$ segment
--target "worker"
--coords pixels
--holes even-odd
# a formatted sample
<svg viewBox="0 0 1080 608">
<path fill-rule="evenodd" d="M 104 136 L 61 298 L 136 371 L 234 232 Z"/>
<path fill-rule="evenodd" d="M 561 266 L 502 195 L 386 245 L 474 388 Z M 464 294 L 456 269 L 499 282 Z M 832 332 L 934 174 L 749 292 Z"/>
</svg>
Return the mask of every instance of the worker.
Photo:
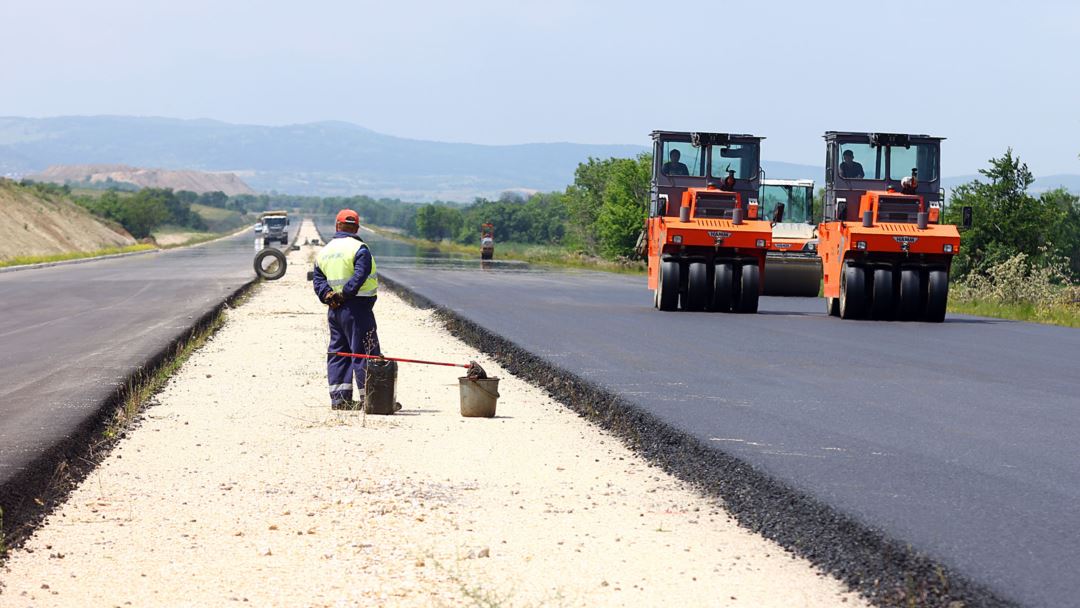
<svg viewBox="0 0 1080 608">
<path fill-rule="evenodd" d="M 674 149 L 669 152 L 669 161 L 665 163 L 662 168 L 663 174 L 671 176 L 688 176 L 689 172 L 687 167 L 684 163 L 680 163 L 681 153 L 678 149 Z"/>
<path fill-rule="evenodd" d="M 852 150 L 845 150 L 842 155 L 843 161 L 840 165 L 840 169 L 841 177 L 848 179 L 864 179 L 864 170 L 861 164 L 854 160 L 854 155 Z"/>
<path fill-rule="evenodd" d="M 377 297 L 378 282 L 375 262 L 366 243 L 358 237 L 359 217 L 356 211 L 344 208 L 336 215 L 335 236 L 317 254 L 313 276 L 314 289 L 320 300 L 328 306 L 328 321 L 330 337 L 327 359 L 327 372 L 332 409 L 358 409 L 362 406 L 366 375 L 366 359 L 340 356 L 332 353 L 342 352 L 360 354 L 381 355 L 373 307 Z M 353 381 L 354 375 L 360 394 L 359 399 L 353 400 Z"/>
</svg>

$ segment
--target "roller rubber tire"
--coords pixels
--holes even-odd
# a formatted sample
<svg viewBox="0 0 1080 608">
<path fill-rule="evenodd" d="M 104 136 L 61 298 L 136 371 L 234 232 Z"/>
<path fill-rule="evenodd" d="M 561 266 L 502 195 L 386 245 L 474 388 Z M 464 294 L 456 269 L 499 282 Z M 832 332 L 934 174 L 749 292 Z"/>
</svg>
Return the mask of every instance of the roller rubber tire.
<svg viewBox="0 0 1080 608">
<path fill-rule="evenodd" d="M 732 306 L 734 287 L 734 270 L 733 266 L 730 262 L 716 263 L 714 270 L 712 298 L 710 309 L 716 312 L 729 312 Z"/>
<path fill-rule="evenodd" d="M 711 296 L 711 286 L 709 282 L 708 271 L 708 265 L 703 262 L 693 262 L 688 265 L 688 281 L 685 306 L 685 309 L 689 311 L 699 311 L 704 310 L 709 303 Z"/>
<path fill-rule="evenodd" d="M 861 267 L 846 264 L 843 268 L 840 296 L 839 313 L 842 319 L 853 319 L 860 318 L 864 312 L 866 299 L 865 280 L 865 270 Z"/>
<path fill-rule="evenodd" d="M 948 291 L 948 274 L 946 270 L 937 269 L 928 271 L 926 309 L 924 319 L 929 322 L 939 323 L 944 321 L 947 307 Z"/>
<path fill-rule="evenodd" d="M 287 270 L 287 263 L 285 255 L 279 250 L 272 248 L 265 248 L 256 254 L 254 262 L 254 268 L 257 275 L 266 280 L 276 280 L 282 278 L 285 274 Z M 272 257 L 277 263 L 276 268 L 264 269 L 263 263 L 267 257 Z"/>
<path fill-rule="evenodd" d="M 760 286 L 760 272 L 757 262 L 742 264 L 740 273 L 739 288 L 734 305 L 735 312 L 742 313 L 756 313 L 758 309 Z"/>
<path fill-rule="evenodd" d="M 919 269 L 902 269 L 901 274 L 899 298 L 899 309 L 898 311 L 900 320 L 913 320 L 918 317 L 920 310 L 921 287 L 920 274 Z"/>
<path fill-rule="evenodd" d="M 895 302 L 893 292 L 893 273 L 891 269 L 878 268 L 874 270 L 874 276 L 872 293 L 871 314 L 872 318 L 885 320 L 891 318 L 895 306 Z"/>
<path fill-rule="evenodd" d="M 679 299 L 680 265 L 676 261 L 662 261 L 660 269 L 660 275 L 658 281 L 658 295 L 659 309 L 665 311 L 673 311 L 678 309 Z"/>
</svg>

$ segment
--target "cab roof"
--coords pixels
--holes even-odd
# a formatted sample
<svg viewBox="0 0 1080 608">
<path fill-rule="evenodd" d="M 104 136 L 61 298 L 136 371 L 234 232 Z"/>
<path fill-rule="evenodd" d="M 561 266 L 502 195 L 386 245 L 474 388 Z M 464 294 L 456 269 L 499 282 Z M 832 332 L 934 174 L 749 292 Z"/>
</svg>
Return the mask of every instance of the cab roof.
<svg viewBox="0 0 1080 608">
<path fill-rule="evenodd" d="M 877 139 L 882 139 L 888 141 L 893 141 L 905 139 L 910 139 L 927 141 L 928 140 L 940 141 L 947 138 L 922 134 L 908 134 L 877 132 L 828 131 L 826 131 L 822 137 L 828 141 L 834 141 L 840 139 L 848 140 L 855 139 L 864 139 L 868 140 Z"/>
<path fill-rule="evenodd" d="M 813 187 L 815 183 L 813 179 L 770 179 L 766 178 L 761 180 L 761 185 L 766 186 L 772 185 L 785 186 L 808 187 Z"/>
<path fill-rule="evenodd" d="M 759 141 L 765 139 L 765 137 L 745 134 L 696 131 L 679 131 L 655 130 L 650 133 L 653 140 L 678 138 L 683 139 L 692 139 L 696 136 L 717 143 L 722 143 L 729 140 L 736 141 Z"/>
</svg>

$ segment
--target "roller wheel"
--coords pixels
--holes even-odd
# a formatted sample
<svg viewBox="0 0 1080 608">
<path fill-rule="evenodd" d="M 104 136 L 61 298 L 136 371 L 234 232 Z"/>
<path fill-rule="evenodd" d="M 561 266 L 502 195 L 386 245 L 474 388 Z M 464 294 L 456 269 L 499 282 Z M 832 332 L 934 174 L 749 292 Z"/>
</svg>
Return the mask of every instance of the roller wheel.
<svg viewBox="0 0 1080 608">
<path fill-rule="evenodd" d="M 742 313 L 756 313 L 758 309 L 759 294 L 760 288 L 760 277 L 759 268 L 756 262 L 748 263 L 742 265 L 740 273 L 739 289 L 734 304 L 735 312 Z"/>
<path fill-rule="evenodd" d="M 920 274 L 919 270 L 915 269 L 902 269 L 901 274 L 899 300 L 899 317 L 903 320 L 913 320 L 917 318 L 920 310 L 920 299 L 921 295 Z"/>
<path fill-rule="evenodd" d="M 871 316 L 875 319 L 887 319 L 891 318 L 895 303 L 893 296 L 893 272 L 889 269 L 878 268 L 874 270 L 874 276 L 871 309 Z"/>
<path fill-rule="evenodd" d="M 733 301 L 734 281 L 734 270 L 733 265 L 729 262 L 715 264 L 711 308 L 715 312 L 730 312 Z"/>
<path fill-rule="evenodd" d="M 257 275 L 266 280 L 276 280 L 281 278 L 285 275 L 287 268 L 286 256 L 279 250 L 271 248 L 266 248 L 256 254 L 254 262 L 254 268 Z"/>
<path fill-rule="evenodd" d="M 866 298 L 865 281 L 865 273 L 862 267 L 846 265 L 843 270 L 841 281 L 839 312 L 841 319 L 852 319 L 859 318 L 864 312 Z"/>
<path fill-rule="evenodd" d="M 839 316 L 839 298 L 825 297 L 826 309 L 827 314 L 834 317 Z"/>
<path fill-rule="evenodd" d="M 711 294 L 711 285 L 709 281 L 707 264 L 703 262 L 693 262 L 688 265 L 688 281 L 685 308 L 686 310 L 695 311 L 704 310 L 709 302 Z"/>
<path fill-rule="evenodd" d="M 677 311 L 679 300 L 680 267 L 677 261 L 662 261 L 660 269 L 660 274 L 658 282 L 658 287 L 659 293 L 657 297 L 659 305 L 659 309 L 665 311 Z"/>
<path fill-rule="evenodd" d="M 928 276 L 927 295 L 925 316 L 924 317 L 926 321 L 939 323 L 944 321 L 946 312 L 948 295 L 948 274 L 946 270 L 937 269 L 929 271 Z"/>
</svg>

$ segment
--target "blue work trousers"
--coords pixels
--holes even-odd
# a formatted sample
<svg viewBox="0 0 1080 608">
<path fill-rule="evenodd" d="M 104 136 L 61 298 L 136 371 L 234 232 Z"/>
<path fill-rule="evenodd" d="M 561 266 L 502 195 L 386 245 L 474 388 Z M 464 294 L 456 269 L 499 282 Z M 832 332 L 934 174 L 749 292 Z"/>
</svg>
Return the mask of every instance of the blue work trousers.
<svg viewBox="0 0 1080 608">
<path fill-rule="evenodd" d="M 329 353 L 342 352 L 360 354 L 381 355 L 373 309 L 376 297 L 356 297 L 348 299 L 340 308 L 328 310 L 328 321 L 330 337 L 327 359 L 327 369 L 330 397 L 333 405 L 353 398 L 353 376 L 362 395 L 365 385 L 366 360 L 336 355 Z"/>
</svg>

